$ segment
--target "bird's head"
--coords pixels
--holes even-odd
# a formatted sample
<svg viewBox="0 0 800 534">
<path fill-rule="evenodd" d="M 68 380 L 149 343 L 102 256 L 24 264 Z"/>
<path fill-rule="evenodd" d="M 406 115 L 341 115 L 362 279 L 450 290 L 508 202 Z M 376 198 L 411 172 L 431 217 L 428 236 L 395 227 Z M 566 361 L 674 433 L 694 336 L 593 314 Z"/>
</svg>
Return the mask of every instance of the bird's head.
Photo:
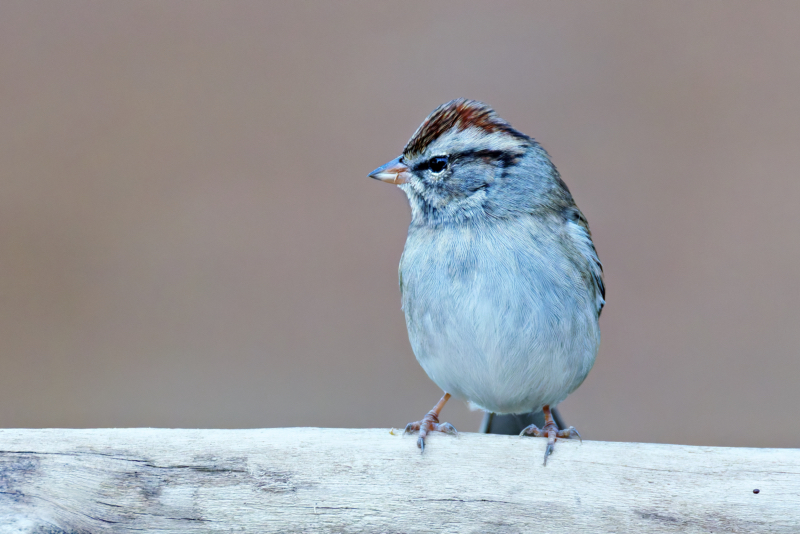
<svg viewBox="0 0 800 534">
<path fill-rule="evenodd" d="M 422 224 L 440 224 L 484 216 L 502 217 L 529 210 L 554 179 L 561 182 L 545 151 L 531 138 L 514 129 L 485 104 L 474 100 L 456 99 L 437 108 L 425 120 L 410 139 L 401 156 L 374 170 L 369 176 L 382 181 L 398 185 L 407 195 L 412 209 L 412 222 Z"/>
</svg>

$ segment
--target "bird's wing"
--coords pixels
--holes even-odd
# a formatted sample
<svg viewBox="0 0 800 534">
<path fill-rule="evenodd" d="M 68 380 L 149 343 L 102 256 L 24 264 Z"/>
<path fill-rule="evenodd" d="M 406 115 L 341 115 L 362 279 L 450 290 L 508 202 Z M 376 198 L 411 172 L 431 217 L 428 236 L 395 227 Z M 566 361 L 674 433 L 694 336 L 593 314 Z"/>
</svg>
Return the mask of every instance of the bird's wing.
<svg viewBox="0 0 800 534">
<path fill-rule="evenodd" d="M 605 303 L 605 289 L 603 268 L 592 240 L 591 232 L 587 220 L 577 207 L 573 207 L 567 220 L 567 228 L 577 249 L 587 263 L 589 278 L 587 281 L 589 285 L 594 287 L 596 295 L 597 313 L 599 317 Z"/>
</svg>

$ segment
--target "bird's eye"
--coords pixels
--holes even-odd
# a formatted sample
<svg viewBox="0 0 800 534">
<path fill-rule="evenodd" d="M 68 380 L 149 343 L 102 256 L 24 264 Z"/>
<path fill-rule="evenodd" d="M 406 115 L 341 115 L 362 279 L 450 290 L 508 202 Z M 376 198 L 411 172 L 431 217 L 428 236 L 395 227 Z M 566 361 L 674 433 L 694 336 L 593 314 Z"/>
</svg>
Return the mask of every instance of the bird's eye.
<svg viewBox="0 0 800 534">
<path fill-rule="evenodd" d="M 446 169 L 448 162 L 447 156 L 435 156 L 429 160 L 428 165 L 431 171 L 432 172 L 437 174 L 442 172 Z"/>
</svg>

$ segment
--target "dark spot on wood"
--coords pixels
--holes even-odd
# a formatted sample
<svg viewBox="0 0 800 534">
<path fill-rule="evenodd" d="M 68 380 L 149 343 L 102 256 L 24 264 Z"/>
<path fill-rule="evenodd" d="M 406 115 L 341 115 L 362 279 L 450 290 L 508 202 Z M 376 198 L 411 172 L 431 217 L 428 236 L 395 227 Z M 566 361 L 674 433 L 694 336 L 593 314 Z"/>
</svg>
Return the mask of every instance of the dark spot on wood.
<svg viewBox="0 0 800 534">
<path fill-rule="evenodd" d="M 305 486 L 300 485 L 294 480 L 294 474 L 288 471 L 272 470 L 265 470 L 254 474 L 254 478 L 256 481 L 256 485 L 260 490 L 271 493 L 293 493 Z"/>
<path fill-rule="evenodd" d="M 14 502 L 21 502 L 25 500 L 25 496 L 20 490 L 25 484 L 35 478 L 39 469 L 40 460 L 32 454 L 23 453 L 19 454 L 9 453 L 5 453 L 0 459 L 0 498 Z"/>
<path fill-rule="evenodd" d="M 754 489 L 753 492 L 755 494 L 759 494 L 760 492 L 760 490 L 758 489 Z"/>
<path fill-rule="evenodd" d="M 656 513 L 642 512 L 638 512 L 638 515 L 643 519 L 647 519 L 657 521 L 675 523 L 679 522 L 679 519 L 671 516 L 667 516 L 662 514 Z"/>
<path fill-rule="evenodd" d="M 26 531 L 32 534 L 85 534 L 85 530 L 81 531 L 77 530 L 65 530 L 50 523 L 42 523 L 35 525 L 30 525 Z"/>
</svg>

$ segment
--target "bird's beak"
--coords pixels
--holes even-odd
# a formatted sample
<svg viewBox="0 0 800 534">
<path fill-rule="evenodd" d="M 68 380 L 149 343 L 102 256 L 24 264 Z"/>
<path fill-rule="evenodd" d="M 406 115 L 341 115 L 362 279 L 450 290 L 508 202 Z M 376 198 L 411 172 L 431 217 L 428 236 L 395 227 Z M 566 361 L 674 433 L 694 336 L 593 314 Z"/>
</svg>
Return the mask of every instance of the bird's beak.
<svg viewBox="0 0 800 534">
<path fill-rule="evenodd" d="M 376 169 L 369 174 L 369 177 L 388 183 L 399 185 L 409 182 L 411 176 L 408 166 L 401 162 L 402 156 L 391 161 Z"/>
</svg>

